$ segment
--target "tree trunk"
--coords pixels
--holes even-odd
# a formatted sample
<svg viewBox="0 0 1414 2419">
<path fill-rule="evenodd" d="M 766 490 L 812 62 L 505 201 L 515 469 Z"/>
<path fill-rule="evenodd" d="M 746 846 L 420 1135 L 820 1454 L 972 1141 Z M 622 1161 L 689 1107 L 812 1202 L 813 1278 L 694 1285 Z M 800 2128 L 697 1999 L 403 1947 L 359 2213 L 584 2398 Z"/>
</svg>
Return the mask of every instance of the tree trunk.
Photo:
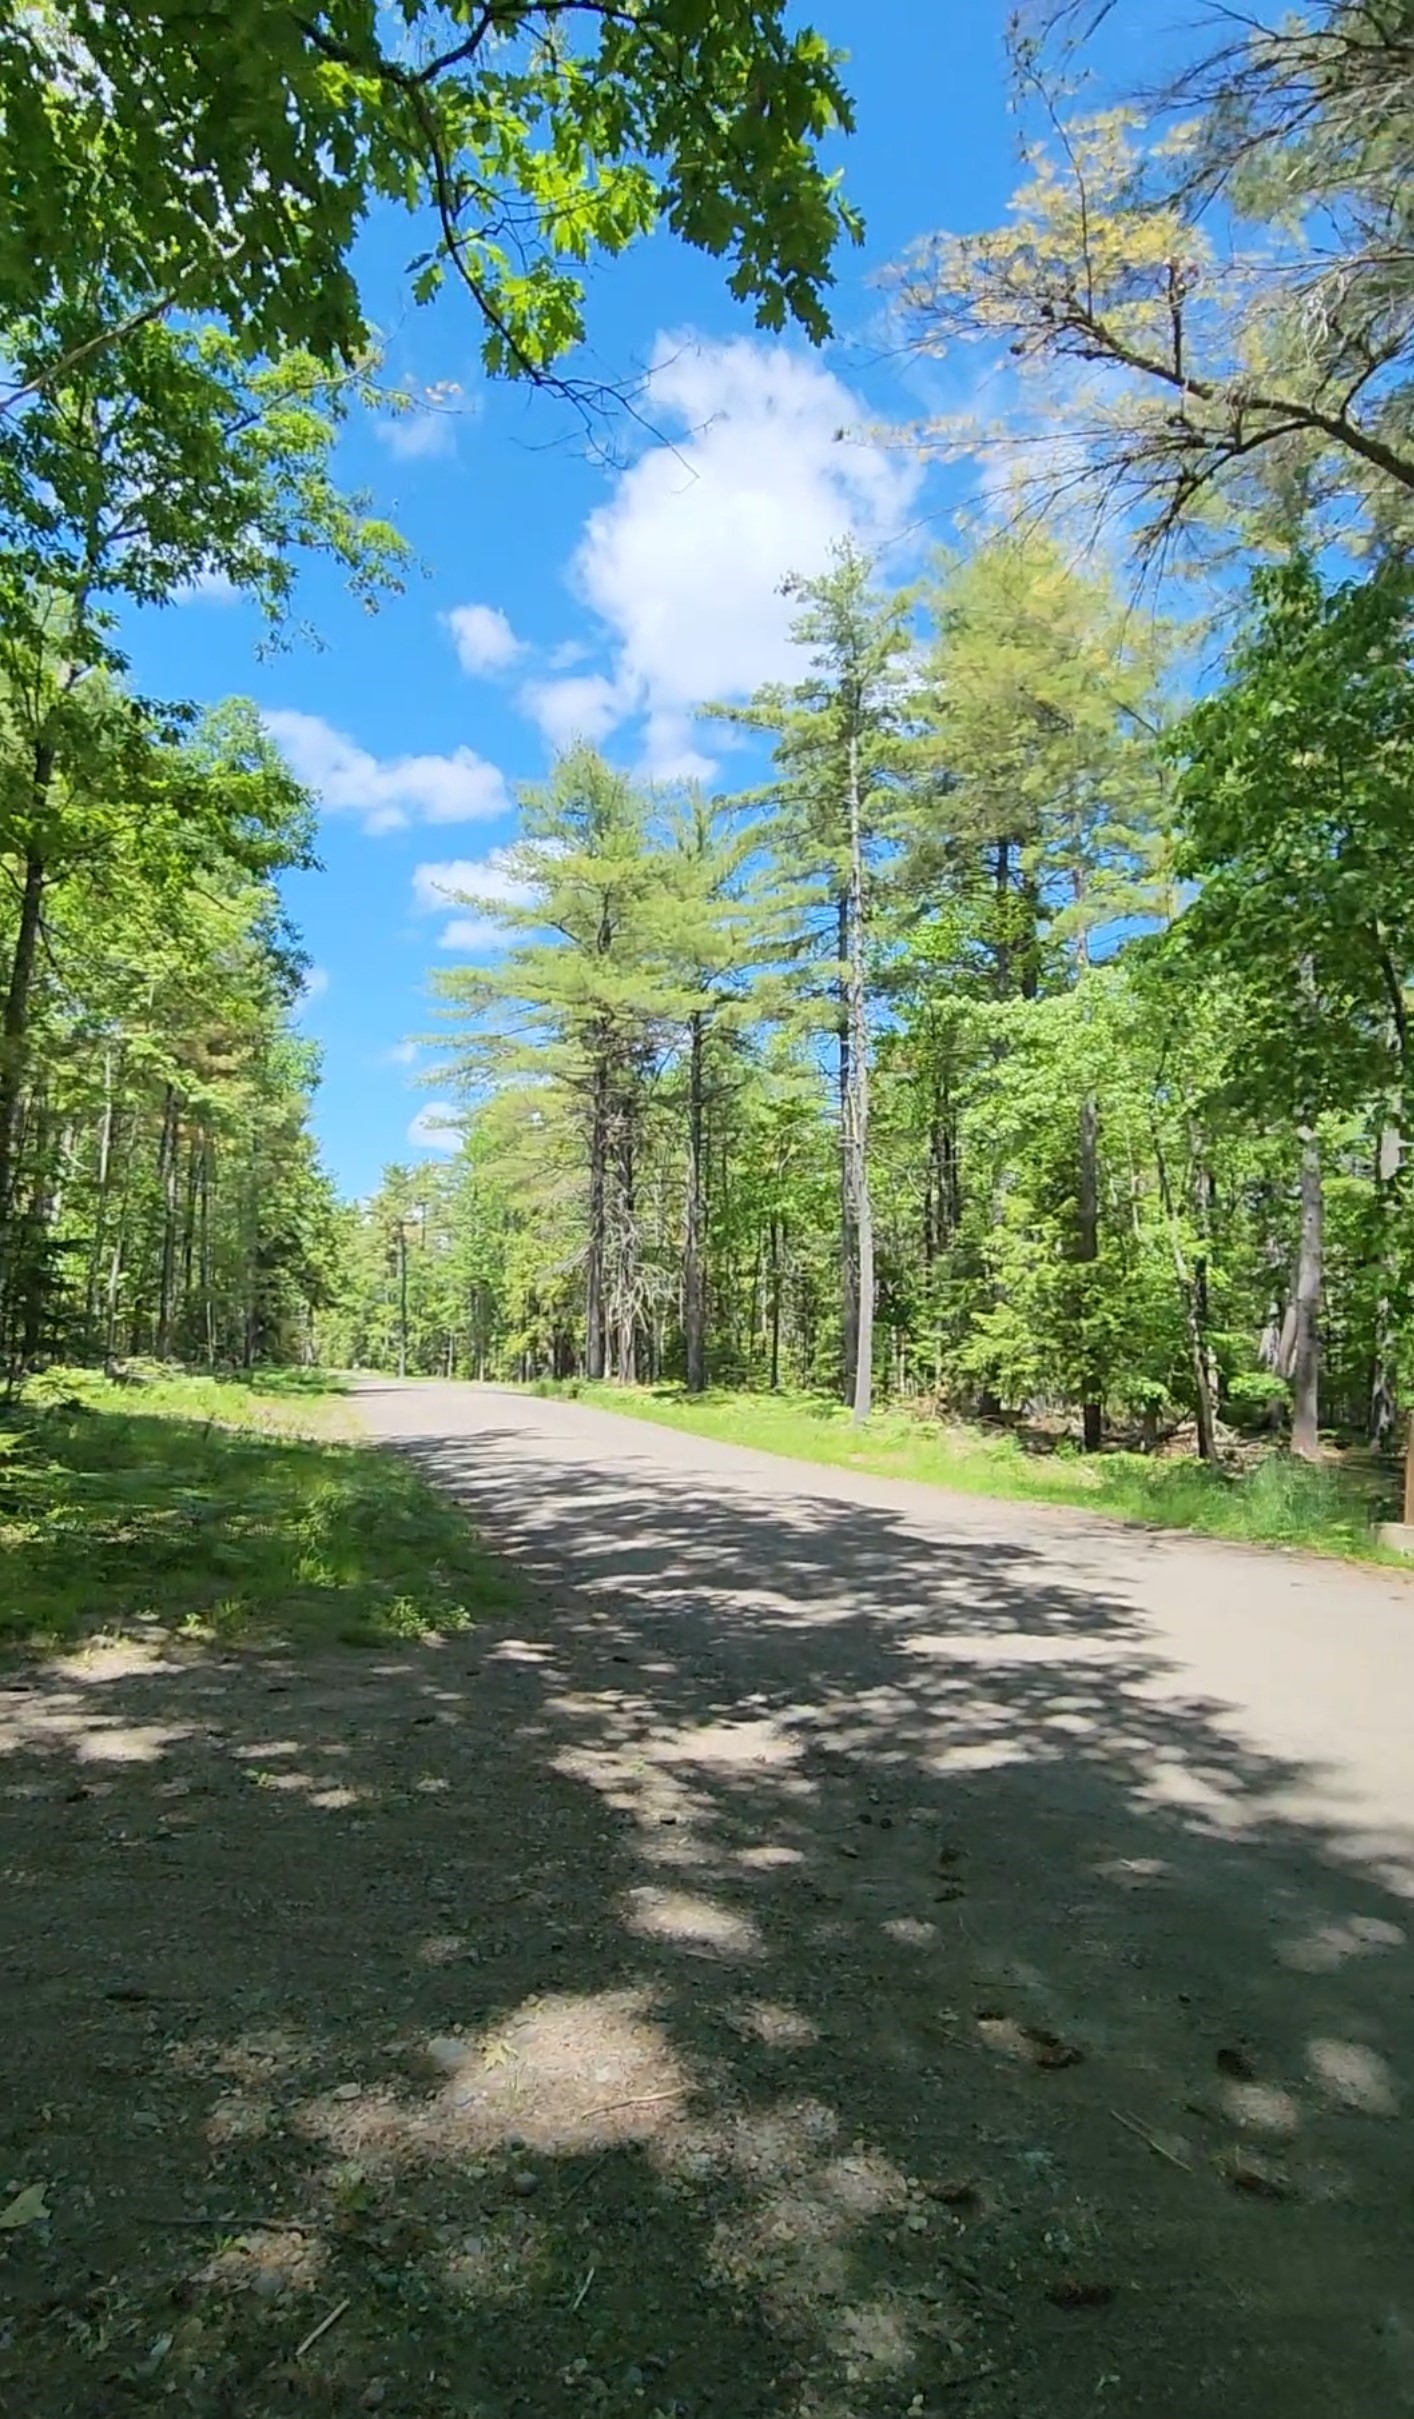
<svg viewBox="0 0 1414 2419">
<path fill-rule="evenodd" d="M 406 1378 L 408 1363 L 408 1263 L 405 1219 L 399 1218 L 397 1225 L 397 1265 L 399 1306 L 398 1345 L 398 1374 L 400 1378 Z"/>
<path fill-rule="evenodd" d="M 1079 1123 L 1078 1260 L 1082 1267 L 1095 1268 L 1099 1259 L 1099 1215 L 1098 1106 L 1092 1094 L 1082 1100 Z M 1103 1407 L 1098 1380 L 1087 1351 L 1085 1358 L 1084 1399 L 1082 1405 L 1083 1446 L 1086 1452 L 1099 1452 L 1103 1439 Z M 1091 1307 L 1087 1295 L 1086 1310 Z"/>
<path fill-rule="evenodd" d="M 783 1240 L 782 1222 L 774 1214 L 769 1223 L 770 1257 L 769 1345 L 770 1352 L 769 1381 L 771 1392 L 779 1391 L 782 1311 L 782 1262 Z"/>
<path fill-rule="evenodd" d="M 1201 1248 L 1195 1253 L 1192 1288 L 1195 1347 L 1201 1362 L 1199 1393 L 1199 1449 L 1202 1457 L 1217 1463 L 1217 1408 L 1220 1398 L 1220 1371 L 1212 1340 L 1209 1274 L 1211 1257 L 1213 1213 L 1216 1199 L 1216 1183 L 1211 1171 L 1200 1158 L 1195 1158 L 1194 1189 Z"/>
<path fill-rule="evenodd" d="M 175 1090 L 170 1084 L 166 1090 L 158 1159 L 158 1172 L 162 1201 L 162 1221 L 157 1314 L 154 1339 L 154 1352 L 159 1361 L 171 1357 L 177 1254 L 179 1112 Z"/>
<path fill-rule="evenodd" d="M 202 1314 L 202 1330 L 205 1356 L 208 1367 L 214 1367 L 217 1356 L 217 1335 L 213 1269 L 211 1202 L 213 1143 L 209 1129 L 203 1139 L 200 1181 L 200 1275 Z"/>
<path fill-rule="evenodd" d="M 840 1211 L 841 1357 L 841 1389 L 844 1401 L 853 1402 L 856 1386 L 859 1339 L 859 1309 L 856 1226 L 852 1191 L 849 1129 L 852 1097 L 852 1055 L 850 1005 L 850 896 L 848 890 L 837 904 L 837 944 L 839 965 L 837 1030 L 838 1060 Z"/>
<path fill-rule="evenodd" d="M 869 1111 L 869 1072 L 864 948 L 865 920 L 861 782 L 857 739 L 852 734 L 849 744 L 849 814 L 850 868 L 848 902 L 848 993 L 850 1080 L 847 1138 L 850 1197 L 854 1220 L 857 1257 L 856 1303 L 857 1319 L 853 1416 L 856 1423 L 867 1421 L 871 1411 L 875 1280 L 873 1219 L 868 1169 Z"/>
<path fill-rule="evenodd" d="M 1011 852 L 1009 839 L 1003 836 L 997 839 L 994 875 L 994 893 L 996 925 L 993 947 L 995 993 L 998 999 L 1005 1000 L 1011 996 L 1012 973 L 1011 898 Z"/>
<path fill-rule="evenodd" d="M 106 1238 L 115 1120 L 115 1091 L 113 1055 L 111 1049 L 104 1053 L 104 1102 L 98 1137 L 94 1218 L 85 1293 L 85 1321 L 89 1350 L 96 1339 L 98 1318 L 98 1298 L 102 1261 Z"/>
<path fill-rule="evenodd" d="M 704 1186 L 704 1036 L 702 1015 L 694 1014 L 690 1021 L 687 1197 L 683 1284 L 684 1327 L 687 1389 L 691 1393 L 702 1393 L 707 1387 L 706 1291 L 703 1252 L 705 1217 Z"/>
<path fill-rule="evenodd" d="M 1319 1142 L 1313 1128 L 1303 1129 L 1300 1180 L 1300 1228 L 1294 1305 L 1295 1339 L 1291 1384 L 1291 1451 L 1307 1461 L 1319 1459 L 1320 1321 L 1323 1274 L 1323 1184 Z"/>
<path fill-rule="evenodd" d="M 590 1381 L 603 1380 L 605 1364 L 604 1285 L 609 1093 L 609 1068 L 603 1054 L 595 1061 L 591 1113 L 589 1184 L 589 1227 L 586 1266 L 585 1303 L 586 1341 L 585 1358 L 586 1374 Z"/>
<path fill-rule="evenodd" d="M 1153 1141 L 1161 1198 L 1169 1230 L 1171 1253 L 1184 1310 L 1195 1396 L 1197 1439 L 1199 1457 L 1211 1466 L 1217 1466 L 1216 1397 L 1205 1323 L 1206 1305 L 1188 1265 L 1169 1180 L 1167 1163 L 1156 1124 Z"/>
<path fill-rule="evenodd" d="M 1403 1289 L 1403 1262 L 1407 1247 L 1405 1227 L 1408 1211 L 1407 1157 L 1402 1134 L 1402 1092 L 1382 1127 L 1376 1161 L 1378 1288 L 1375 1315 L 1374 1361 L 1369 1418 L 1369 1442 L 1382 1453 L 1394 1450 L 1399 1427 L 1398 1306 Z"/>
<path fill-rule="evenodd" d="M 618 1102 L 612 1151 L 611 1232 L 609 1237 L 607 1310 L 612 1364 L 609 1374 L 619 1383 L 631 1386 L 637 1378 L 637 1358 L 639 1249 L 633 1100 L 625 1089 Z"/>
<path fill-rule="evenodd" d="M 46 876 L 45 860 L 32 847 L 26 852 L 18 925 L 0 1027 L 0 1233 L 8 1260 L 9 1232 L 21 1103 L 27 1067 L 30 1011 Z M 34 785 L 37 797 L 46 793 L 52 769 L 52 751 L 36 750 Z"/>
</svg>

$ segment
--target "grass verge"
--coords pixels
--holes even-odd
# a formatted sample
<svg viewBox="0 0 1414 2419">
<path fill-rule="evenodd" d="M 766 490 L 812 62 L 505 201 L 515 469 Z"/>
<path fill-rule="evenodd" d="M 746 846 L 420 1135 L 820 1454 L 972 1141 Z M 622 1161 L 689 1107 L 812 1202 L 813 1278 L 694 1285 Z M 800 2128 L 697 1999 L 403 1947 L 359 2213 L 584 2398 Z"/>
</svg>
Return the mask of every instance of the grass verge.
<svg viewBox="0 0 1414 2419">
<path fill-rule="evenodd" d="M 263 1374 L 252 1383 L 159 1372 L 120 1385 L 83 1371 L 52 1371 L 0 1418 L 0 1644 L 52 1648 L 96 1635 L 152 1630 L 198 1640 L 370 1645 L 466 1629 L 480 1616 L 512 1609 L 517 1593 L 508 1571 L 482 1549 L 460 1512 L 404 1461 L 360 1441 L 353 1416 L 331 1382 L 304 1372 Z"/>
<path fill-rule="evenodd" d="M 1312 1467 L 1275 1451 L 1238 1473 L 1215 1472 L 1198 1463 L 1114 1451 L 1090 1458 L 1066 1449 L 1044 1454 L 1028 1451 L 1014 1436 L 882 1410 L 858 1430 L 842 1407 L 822 1397 L 717 1391 L 692 1399 L 676 1388 L 632 1388 L 575 1382 L 536 1390 L 567 1395 L 664 1426 L 811 1462 L 850 1468 L 980 1496 L 1071 1505 L 1120 1519 L 1270 1546 L 1299 1548 L 1350 1559 L 1394 1562 L 1376 1543 L 1372 1523 L 1388 1515 L 1379 1474 L 1332 1464 Z"/>
</svg>

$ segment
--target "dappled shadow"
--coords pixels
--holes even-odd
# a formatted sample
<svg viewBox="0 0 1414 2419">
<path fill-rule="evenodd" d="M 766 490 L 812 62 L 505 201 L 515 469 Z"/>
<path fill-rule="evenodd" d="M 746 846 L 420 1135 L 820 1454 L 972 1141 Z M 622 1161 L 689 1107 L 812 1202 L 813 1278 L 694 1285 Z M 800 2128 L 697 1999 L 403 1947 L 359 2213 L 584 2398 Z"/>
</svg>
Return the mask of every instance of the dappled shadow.
<svg viewBox="0 0 1414 2419">
<path fill-rule="evenodd" d="M 948 1540 L 889 1508 L 810 1491 L 778 1505 L 600 1444 L 567 1458 L 483 1398 L 473 1438 L 407 1440 L 545 1590 L 535 1615 L 432 1647 L 323 1662 L 120 1647 L 29 1674 L 0 1704 L 0 1857 L 14 1920 L 3 2017 L 19 2081 L 8 2113 L 7 2174 L 49 2184 L 53 2226 L 8 2238 L 17 2314 L 4 2357 L 35 2411 L 114 2412 L 147 2394 L 201 2412 L 380 2407 L 413 2413 L 872 2419 L 962 2409 L 1022 2419 L 1233 2409 L 1252 2419 L 1349 2419 L 1414 2409 L 1414 2269 L 1397 2116 L 1414 2074 L 1406 1880 L 1412 1843 L 1387 1825 L 1376 1843 L 1316 1809 L 1335 1781 L 1255 1746 L 1217 1698 L 1191 1693 L 1154 1641 L 1139 1604 L 1148 1542 L 1134 1539 L 1134 1584 L 1098 1584 L 1044 1534 Z"/>
</svg>

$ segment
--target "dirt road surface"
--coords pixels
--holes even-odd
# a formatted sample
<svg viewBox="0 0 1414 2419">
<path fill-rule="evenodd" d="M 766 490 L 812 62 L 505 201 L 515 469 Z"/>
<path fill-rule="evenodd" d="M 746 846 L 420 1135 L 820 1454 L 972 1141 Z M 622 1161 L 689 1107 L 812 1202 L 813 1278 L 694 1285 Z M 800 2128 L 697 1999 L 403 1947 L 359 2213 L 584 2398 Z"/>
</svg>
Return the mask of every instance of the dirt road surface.
<svg viewBox="0 0 1414 2419">
<path fill-rule="evenodd" d="M 439 1646 L 300 1665 L 277 1658 L 88 1657 L 0 1702 L 7 1825 L 46 1821 L 43 1894 L 24 1894 L 36 1858 L 0 1843 L 23 1922 L 4 1997 L 21 2129 L 47 2108 L 55 2251 L 19 2262 L 29 2412 L 382 2410 L 419 2419 L 1263 2419 L 1375 2419 L 1414 2411 L 1414 2205 L 1406 2119 L 1414 2069 L 1414 1580 L 1148 1534 L 776 1460 L 496 1389 L 376 1382 L 358 1400 L 373 1435 L 415 1455 L 527 1576 L 522 1613 Z M 125 2263 L 146 2279 L 136 2317 L 121 2301 Z M 185 2235 L 194 2214 L 224 2214 L 225 2233 Z"/>
</svg>

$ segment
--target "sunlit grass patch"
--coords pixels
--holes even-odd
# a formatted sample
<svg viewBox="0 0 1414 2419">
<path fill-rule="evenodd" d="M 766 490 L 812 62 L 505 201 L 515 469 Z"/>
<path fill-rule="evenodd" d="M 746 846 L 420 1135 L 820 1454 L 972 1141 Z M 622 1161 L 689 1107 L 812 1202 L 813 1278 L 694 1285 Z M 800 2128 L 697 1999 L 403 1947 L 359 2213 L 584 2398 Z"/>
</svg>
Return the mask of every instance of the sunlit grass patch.
<svg viewBox="0 0 1414 2419">
<path fill-rule="evenodd" d="M 406 1462 L 360 1441 L 352 1408 L 326 1384 L 283 1388 L 161 1371 L 117 1383 L 88 1372 L 54 1371 L 32 1385 L 0 1423 L 0 1639 L 16 1644 L 50 1645 L 153 1627 L 193 1640 L 283 1639 L 297 1645 L 377 1643 L 454 1632 L 516 1601 L 510 1573 L 482 1549 L 461 1513 Z"/>
</svg>

